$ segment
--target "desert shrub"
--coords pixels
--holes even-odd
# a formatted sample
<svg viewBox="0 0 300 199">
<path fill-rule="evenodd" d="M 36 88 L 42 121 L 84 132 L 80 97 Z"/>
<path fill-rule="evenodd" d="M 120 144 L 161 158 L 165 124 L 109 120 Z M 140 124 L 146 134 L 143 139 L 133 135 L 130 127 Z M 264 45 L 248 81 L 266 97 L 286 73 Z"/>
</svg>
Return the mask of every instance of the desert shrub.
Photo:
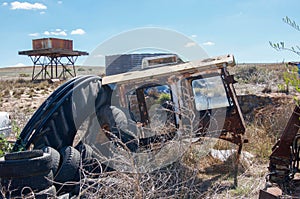
<svg viewBox="0 0 300 199">
<path fill-rule="evenodd" d="M 244 145 L 244 150 L 248 151 L 256 155 L 259 160 L 264 161 L 268 161 L 269 156 L 272 151 L 272 147 L 279 138 L 284 129 L 285 126 L 289 118 L 291 113 L 294 106 L 286 101 L 279 101 L 276 107 L 272 104 L 258 109 L 254 111 L 254 118 L 250 121 L 247 120 L 245 137 L 250 141 Z"/>
<path fill-rule="evenodd" d="M 289 92 L 288 85 L 289 84 L 279 84 L 277 85 L 278 89 L 278 92 L 281 93 L 288 93 Z"/>
<path fill-rule="evenodd" d="M 238 69 L 237 70 L 235 75 L 237 79 L 241 82 L 248 83 L 253 82 L 251 83 L 255 82 L 256 84 L 255 80 L 257 80 L 257 74 L 258 70 L 256 66 L 251 66 L 249 67 L 241 67 Z"/>
<path fill-rule="evenodd" d="M 47 89 L 48 86 L 44 84 L 40 83 L 37 85 L 36 86 L 35 90 L 38 91 Z"/>
<path fill-rule="evenodd" d="M 171 99 L 171 98 L 170 94 L 166 93 L 162 93 L 162 95 L 161 93 L 158 99 L 158 103 L 162 104 L 167 101 L 170 101 Z"/>
<path fill-rule="evenodd" d="M 291 64 L 293 65 L 292 69 L 288 69 L 289 64 L 286 64 L 287 71 L 283 73 L 286 89 L 288 93 L 288 85 L 292 85 L 297 90 L 295 91 L 300 92 L 300 82 L 298 70 L 298 67 L 294 66 L 298 64 Z M 291 46 L 289 47 L 284 44 L 286 43 L 282 41 L 280 42 L 273 42 L 269 41 L 270 46 L 276 50 L 279 51 L 288 51 L 297 54 L 299 57 L 300 55 L 300 50 L 299 46 Z M 297 31 L 300 31 L 299 25 L 293 20 L 287 16 L 283 18 L 282 19 L 284 23 L 285 23 Z"/>
<path fill-rule="evenodd" d="M 9 89 L 5 89 L 3 95 L 3 97 L 10 97 L 10 90 Z"/>
<path fill-rule="evenodd" d="M 21 128 L 20 127 L 14 119 L 12 122 L 12 132 L 17 138 L 21 132 Z"/>
<path fill-rule="evenodd" d="M 20 72 L 19 77 L 30 77 L 30 74 L 22 73 L 21 74 Z"/>
<path fill-rule="evenodd" d="M 8 90 L 12 88 L 14 84 L 13 81 L 9 80 L 3 80 L 2 82 L 1 80 L 0 86 L 0 90 L 3 91 Z"/>
<path fill-rule="evenodd" d="M 7 139 L 2 136 L 4 135 L 0 135 L 0 157 L 4 156 L 5 153 L 9 152 L 12 148 L 12 143 L 8 142 L 8 141 Z"/>
<path fill-rule="evenodd" d="M 271 136 L 273 135 L 268 134 L 265 128 L 256 124 L 252 124 L 252 125 L 247 126 L 246 136 L 249 140 L 249 143 L 245 144 L 244 146 L 244 150 L 249 151 L 254 154 L 257 158 L 259 160 L 263 162 L 269 161 L 268 160 L 268 159 L 271 153 L 271 149 L 274 144 L 276 140 L 276 136 Z"/>
<path fill-rule="evenodd" d="M 29 92 L 32 93 L 36 92 L 35 91 L 35 88 L 31 88 Z"/>
<path fill-rule="evenodd" d="M 268 85 L 272 84 L 277 82 L 280 78 L 278 75 L 281 73 L 279 72 L 274 67 L 274 66 L 269 67 L 267 66 L 261 66 L 253 65 L 247 66 L 238 66 L 235 70 L 235 76 L 239 83 L 252 84 L 261 84 L 265 83 Z"/>
<path fill-rule="evenodd" d="M 293 110 L 294 106 L 292 103 L 289 103 L 285 101 L 281 101 L 281 106 L 275 107 L 273 106 L 275 105 L 269 105 L 260 109 L 255 111 L 255 119 L 253 123 L 254 124 L 259 127 L 265 129 L 267 135 L 271 135 L 276 137 L 277 139 L 280 136 L 282 131 L 283 131 L 286 124 Z"/>
<path fill-rule="evenodd" d="M 4 156 L 4 154 L 10 152 L 13 146 L 13 143 L 8 141 L 7 137 L 6 139 L 1 133 L 0 136 L 0 157 Z M 18 137 L 21 132 L 21 128 L 20 128 L 15 120 L 14 121 L 13 119 L 11 127 L 12 126 L 10 137 L 11 136 L 13 136 Z"/>
<path fill-rule="evenodd" d="M 46 95 L 49 93 L 45 90 L 43 90 L 41 94 Z"/>
<path fill-rule="evenodd" d="M 78 71 L 85 71 L 85 69 L 83 68 L 78 68 L 77 72 Z"/>
<path fill-rule="evenodd" d="M 85 175 L 81 178 L 80 185 L 80 192 L 79 197 L 88 198 L 165 198 L 198 198 L 204 196 L 209 187 L 197 176 L 198 170 L 190 168 L 179 162 L 176 163 L 152 172 L 146 173 L 126 173 L 115 171 L 102 173 L 98 174 L 97 178 L 92 178 L 88 172 L 85 171 L 81 172 Z M 218 179 L 211 179 L 212 183 Z"/>
<path fill-rule="evenodd" d="M 26 80 L 22 78 L 18 78 L 16 81 L 16 83 L 21 84 L 25 84 L 29 81 L 26 81 Z"/>
<path fill-rule="evenodd" d="M 45 89 L 49 87 L 49 82 L 47 81 L 41 81 L 38 85 L 37 87 L 41 89 Z"/>
<path fill-rule="evenodd" d="M 23 88 L 18 89 L 13 91 L 13 96 L 19 99 L 20 99 L 21 95 L 24 93 L 25 89 Z"/>
</svg>

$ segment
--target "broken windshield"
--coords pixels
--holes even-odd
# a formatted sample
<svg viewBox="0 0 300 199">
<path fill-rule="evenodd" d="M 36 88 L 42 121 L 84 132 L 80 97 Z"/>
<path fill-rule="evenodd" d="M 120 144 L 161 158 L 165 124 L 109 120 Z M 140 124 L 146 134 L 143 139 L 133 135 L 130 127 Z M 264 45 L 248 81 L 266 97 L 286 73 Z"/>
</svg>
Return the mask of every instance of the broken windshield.
<svg viewBox="0 0 300 199">
<path fill-rule="evenodd" d="M 196 108 L 199 111 L 203 110 L 219 108 L 223 107 L 227 107 L 230 105 L 229 104 L 223 82 L 220 76 L 214 76 L 212 77 L 202 78 L 200 79 L 196 79 L 192 81 L 192 85 L 194 97 Z"/>
</svg>

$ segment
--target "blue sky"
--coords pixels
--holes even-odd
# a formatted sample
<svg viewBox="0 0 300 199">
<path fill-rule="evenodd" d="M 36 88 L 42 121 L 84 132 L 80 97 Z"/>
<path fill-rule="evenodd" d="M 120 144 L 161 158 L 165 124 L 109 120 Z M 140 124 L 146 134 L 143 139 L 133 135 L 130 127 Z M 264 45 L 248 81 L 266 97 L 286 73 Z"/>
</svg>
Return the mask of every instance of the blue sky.
<svg viewBox="0 0 300 199">
<path fill-rule="evenodd" d="M 113 36 L 125 31 L 146 27 L 158 27 L 177 31 L 193 40 L 205 50 L 209 56 L 215 56 L 230 53 L 234 54 L 238 63 L 261 62 L 299 61 L 300 57 L 290 52 L 278 52 L 270 47 L 269 41 L 277 42 L 285 41 L 285 46 L 300 45 L 300 32 L 283 23 L 282 18 L 288 16 L 300 24 L 299 0 L 206 0 L 154 0 L 148 1 L 144 0 L 93 0 L 65 0 L 61 1 L 51 0 L 26 1 L 0 1 L 0 25 L 1 29 L 0 38 L 0 66 L 32 65 L 30 58 L 18 55 L 18 50 L 31 50 L 31 39 L 54 37 L 74 40 L 74 49 L 91 52 L 100 44 Z M 81 57 L 76 64 L 82 64 L 87 57 Z"/>
</svg>

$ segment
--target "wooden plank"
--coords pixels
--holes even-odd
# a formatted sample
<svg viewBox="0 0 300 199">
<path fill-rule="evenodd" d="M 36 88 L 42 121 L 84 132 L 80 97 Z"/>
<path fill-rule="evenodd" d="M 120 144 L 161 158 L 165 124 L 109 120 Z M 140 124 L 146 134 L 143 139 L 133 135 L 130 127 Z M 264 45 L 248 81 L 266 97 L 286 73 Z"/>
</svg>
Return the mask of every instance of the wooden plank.
<svg viewBox="0 0 300 199">
<path fill-rule="evenodd" d="M 103 77 L 102 82 L 104 84 L 117 83 L 129 81 L 134 81 L 136 80 L 148 78 L 161 76 L 166 75 L 176 74 L 184 72 L 195 71 L 199 71 L 214 70 L 222 68 L 229 66 L 233 66 L 235 65 L 235 61 L 233 55 L 223 55 L 225 56 L 220 56 L 206 59 L 193 61 L 181 64 L 162 66 L 158 68 L 151 68 L 138 71 L 133 71 L 115 75 L 107 76 Z"/>
<path fill-rule="evenodd" d="M 89 53 L 82 51 L 78 51 L 62 49 L 54 49 L 48 48 L 50 49 L 40 49 L 36 50 L 20 51 L 17 53 L 20 55 L 37 56 L 49 56 L 56 55 L 56 57 L 65 56 L 75 56 L 88 55 Z"/>
</svg>

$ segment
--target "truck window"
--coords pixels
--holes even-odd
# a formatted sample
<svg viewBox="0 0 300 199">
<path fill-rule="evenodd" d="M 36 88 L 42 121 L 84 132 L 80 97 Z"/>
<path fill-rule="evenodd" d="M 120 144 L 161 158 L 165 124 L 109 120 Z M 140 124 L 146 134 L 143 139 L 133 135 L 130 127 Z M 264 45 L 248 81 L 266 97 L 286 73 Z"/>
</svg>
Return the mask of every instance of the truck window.
<svg viewBox="0 0 300 199">
<path fill-rule="evenodd" d="M 196 110 L 200 111 L 210 109 L 220 108 L 229 106 L 229 103 L 223 82 L 220 76 L 212 76 L 214 77 L 209 77 L 205 78 L 197 79 L 192 80 L 192 89 L 193 91 L 196 108 Z"/>
<path fill-rule="evenodd" d="M 148 115 L 150 122 L 150 127 L 153 128 L 161 128 L 165 126 L 167 121 L 171 121 L 168 118 L 168 116 L 173 115 L 173 114 L 169 108 L 168 110 L 168 104 L 171 104 L 171 94 L 169 86 L 165 85 L 160 85 L 162 86 L 157 86 L 149 87 L 145 88 L 144 92 L 146 101 L 146 106 L 148 111 Z"/>
<path fill-rule="evenodd" d="M 139 110 L 139 106 L 136 93 L 137 92 L 133 91 L 127 94 L 128 106 L 129 111 L 131 119 L 136 122 L 141 122 L 140 112 Z"/>
<path fill-rule="evenodd" d="M 127 95 L 129 109 L 130 111 L 131 119 L 137 122 L 141 122 L 146 123 L 150 122 L 150 126 L 154 124 L 159 122 L 163 124 L 167 121 L 169 117 L 173 117 L 172 107 L 171 98 L 171 88 L 167 85 L 150 85 L 145 87 L 139 88 L 137 90 L 129 92 Z"/>
</svg>

